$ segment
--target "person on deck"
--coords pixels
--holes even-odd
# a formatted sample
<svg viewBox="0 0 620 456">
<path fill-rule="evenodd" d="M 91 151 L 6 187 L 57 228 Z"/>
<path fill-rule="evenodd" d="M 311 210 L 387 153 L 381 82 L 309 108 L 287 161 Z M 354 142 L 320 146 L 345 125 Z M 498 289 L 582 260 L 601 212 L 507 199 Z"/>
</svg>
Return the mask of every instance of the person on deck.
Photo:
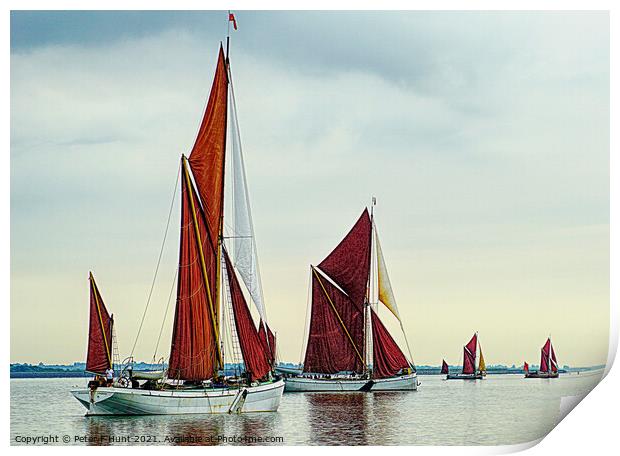
<svg viewBox="0 0 620 456">
<path fill-rule="evenodd" d="M 106 376 L 106 386 L 110 387 L 111 386 L 112 386 L 114 378 L 114 372 L 113 368 L 109 367 L 105 372 Z"/>
</svg>

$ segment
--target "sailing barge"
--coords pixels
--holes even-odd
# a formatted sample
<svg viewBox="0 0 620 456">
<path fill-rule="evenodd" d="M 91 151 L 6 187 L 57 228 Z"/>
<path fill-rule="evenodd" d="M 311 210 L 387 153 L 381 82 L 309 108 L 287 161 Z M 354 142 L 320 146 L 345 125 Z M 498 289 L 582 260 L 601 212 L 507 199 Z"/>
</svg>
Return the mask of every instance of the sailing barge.
<svg viewBox="0 0 620 456">
<path fill-rule="evenodd" d="M 559 376 L 557 359 L 550 337 L 549 337 L 541 349 L 541 359 L 539 371 L 530 372 L 528 364 L 524 363 L 525 378 L 558 378 Z"/>
<path fill-rule="evenodd" d="M 194 145 L 189 157 L 181 156 L 181 196 L 180 251 L 179 257 L 175 319 L 167 371 L 153 377 L 152 372 L 144 375 L 125 368 L 122 377 L 111 387 L 99 387 L 95 382 L 88 387 L 71 391 L 91 415 L 176 414 L 263 412 L 278 410 L 285 383 L 275 375 L 275 337 L 268 326 L 264 307 L 241 151 L 229 60 L 220 46 L 215 75 L 204 116 Z M 91 318 L 88 359 L 88 370 L 99 375 L 112 365 L 110 346 L 112 323 L 91 276 Z M 235 232 L 228 247 L 224 242 L 224 182 L 228 127 L 232 136 L 230 144 L 235 190 L 234 194 Z M 224 345 L 222 341 L 226 323 L 234 339 L 233 360 L 242 359 L 244 371 L 238 375 L 229 377 L 224 376 Z M 242 288 L 241 281 L 257 308 L 261 320 L 257 329 Z M 222 310 L 221 299 L 229 306 Z M 234 247 L 234 258 L 229 252 L 229 247 Z"/>
<path fill-rule="evenodd" d="M 461 373 L 451 374 L 448 373 L 447 364 L 443 361 L 442 374 L 446 374 L 446 380 L 479 380 L 486 376 L 486 367 L 481 348 L 478 339 L 478 333 L 476 332 L 468 343 L 464 346 L 463 365 Z M 480 355 L 478 367 L 476 370 L 477 350 L 478 347 Z"/>
<path fill-rule="evenodd" d="M 311 314 L 302 373 L 285 375 L 285 392 L 315 391 L 392 391 L 397 390 L 416 391 L 418 384 L 415 366 L 404 354 L 377 315 L 377 309 L 380 304 L 386 307 L 398 321 L 404 334 L 402 320 L 397 308 L 373 217 L 365 208 L 354 226 L 337 247 L 318 265 L 310 267 L 312 292 L 311 303 Z"/>
</svg>

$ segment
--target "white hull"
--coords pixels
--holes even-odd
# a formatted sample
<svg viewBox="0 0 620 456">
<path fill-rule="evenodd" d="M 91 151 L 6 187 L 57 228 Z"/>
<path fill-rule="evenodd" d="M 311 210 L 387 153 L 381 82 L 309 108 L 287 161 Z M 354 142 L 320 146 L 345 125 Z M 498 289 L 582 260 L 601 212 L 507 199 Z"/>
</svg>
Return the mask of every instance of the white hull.
<svg viewBox="0 0 620 456">
<path fill-rule="evenodd" d="M 316 379 L 302 376 L 285 378 L 285 392 L 349 392 L 364 391 L 368 392 L 387 391 L 416 391 L 418 386 L 417 375 L 414 373 L 403 376 L 372 380 L 364 379 Z"/>
<path fill-rule="evenodd" d="M 278 409 L 284 388 L 284 383 L 281 379 L 272 383 L 261 384 L 257 386 L 237 388 L 212 388 L 188 390 L 148 390 L 112 387 L 108 388 L 104 387 L 97 388 L 94 392 L 87 388 L 70 391 L 87 409 L 87 415 L 150 415 L 183 414 L 251 413 L 256 412 L 274 412 Z"/>
</svg>

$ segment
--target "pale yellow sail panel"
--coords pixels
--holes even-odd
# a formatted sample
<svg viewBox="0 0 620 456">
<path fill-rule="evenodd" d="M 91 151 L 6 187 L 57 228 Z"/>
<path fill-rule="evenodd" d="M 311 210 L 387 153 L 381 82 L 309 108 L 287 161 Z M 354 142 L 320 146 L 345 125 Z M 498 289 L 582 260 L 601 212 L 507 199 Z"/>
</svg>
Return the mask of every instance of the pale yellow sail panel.
<svg viewBox="0 0 620 456">
<path fill-rule="evenodd" d="M 486 372 L 486 366 L 485 362 L 481 348 L 480 344 L 479 346 L 480 356 L 479 362 L 479 366 L 478 370 L 481 372 Z"/>
<path fill-rule="evenodd" d="M 378 298 L 393 314 L 400 322 L 400 317 L 391 285 L 379 240 L 376 225 L 374 230 L 375 236 L 375 241 L 377 257 L 378 273 Z"/>
</svg>

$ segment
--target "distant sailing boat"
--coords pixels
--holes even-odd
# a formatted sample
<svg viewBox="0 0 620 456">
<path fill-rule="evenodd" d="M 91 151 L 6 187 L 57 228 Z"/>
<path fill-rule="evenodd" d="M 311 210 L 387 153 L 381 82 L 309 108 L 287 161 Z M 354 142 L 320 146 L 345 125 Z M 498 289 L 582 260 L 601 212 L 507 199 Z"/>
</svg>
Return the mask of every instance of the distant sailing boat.
<svg viewBox="0 0 620 456">
<path fill-rule="evenodd" d="M 228 58 L 220 47 L 215 76 L 204 116 L 190 157 L 181 157 L 181 218 L 176 309 L 168 368 L 157 380 L 124 369 L 125 380 L 110 388 L 74 389 L 73 394 L 88 410 L 89 415 L 142 414 L 231 413 L 277 411 L 284 388 L 284 382 L 272 374 L 275 361 L 275 337 L 267 325 L 257 262 L 240 146 L 234 95 Z M 243 235 L 233 236 L 234 262 L 224 241 L 224 184 L 227 126 L 231 114 L 233 159 L 238 167 L 234 169 L 236 187 L 241 185 L 240 200 L 235 202 L 235 223 L 241 218 Z M 239 349 L 245 371 L 239 376 L 225 378 L 223 333 L 227 322 L 235 338 L 233 352 Z M 238 275 L 242 280 L 260 315 L 259 329 L 254 323 Z M 223 313 L 219 302 L 223 299 L 230 309 Z"/>
<path fill-rule="evenodd" d="M 107 310 L 97 286 L 93 274 L 89 273 L 90 292 L 89 317 L 89 333 L 86 366 L 86 371 L 95 375 L 104 376 L 107 370 L 114 367 L 113 348 L 113 343 L 114 333 L 113 329 L 114 323 L 113 317 Z"/>
<path fill-rule="evenodd" d="M 556 378 L 559 376 L 558 365 L 554 349 L 550 337 L 549 337 L 541 349 L 541 356 L 540 367 L 538 371 L 530 372 L 529 367 L 527 363 L 524 364 L 525 378 Z"/>
<path fill-rule="evenodd" d="M 381 303 L 395 316 L 403 330 L 402 322 L 393 293 L 372 215 L 365 209 L 351 230 L 335 249 L 317 266 L 311 266 L 311 284 L 312 288 L 311 315 L 302 374 L 287 374 L 285 391 L 357 391 L 416 390 L 418 385 L 414 364 L 408 360 L 381 321 L 372 306 Z M 376 260 L 376 268 L 371 267 L 374 252 Z"/>
<path fill-rule="evenodd" d="M 449 367 L 445 360 L 442 360 L 441 374 L 445 374 L 445 375 L 449 374 Z"/>
<path fill-rule="evenodd" d="M 463 365 L 461 373 L 453 374 L 448 374 L 446 380 L 455 379 L 471 380 L 482 379 L 485 374 L 486 376 L 486 368 L 484 359 L 481 355 L 480 363 L 476 371 L 476 363 L 478 343 L 478 333 L 476 332 L 468 343 L 464 346 Z M 481 349 L 480 352 L 482 354 Z"/>
</svg>

